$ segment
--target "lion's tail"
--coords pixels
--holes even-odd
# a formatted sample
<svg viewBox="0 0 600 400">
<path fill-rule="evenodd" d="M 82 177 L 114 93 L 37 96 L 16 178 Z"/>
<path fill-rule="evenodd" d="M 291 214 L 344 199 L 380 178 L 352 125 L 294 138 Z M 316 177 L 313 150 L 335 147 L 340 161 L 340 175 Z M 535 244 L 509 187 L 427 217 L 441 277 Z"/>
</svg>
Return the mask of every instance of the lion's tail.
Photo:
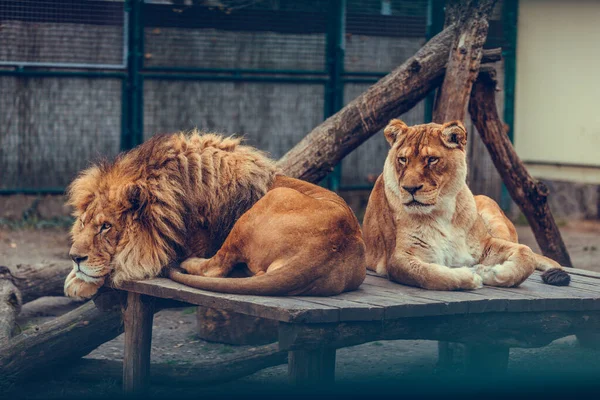
<svg viewBox="0 0 600 400">
<path fill-rule="evenodd" d="M 311 288 L 313 282 L 318 278 L 314 276 L 308 276 L 307 271 L 302 271 L 295 269 L 279 268 L 277 270 L 260 275 L 246 278 L 224 278 L 206 277 L 182 273 L 174 269 L 170 269 L 168 273 L 170 279 L 174 281 L 194 288 L 224 293 L 252 295 L 268 295 L 277 296 L 302 294 Z"/>
</svg>

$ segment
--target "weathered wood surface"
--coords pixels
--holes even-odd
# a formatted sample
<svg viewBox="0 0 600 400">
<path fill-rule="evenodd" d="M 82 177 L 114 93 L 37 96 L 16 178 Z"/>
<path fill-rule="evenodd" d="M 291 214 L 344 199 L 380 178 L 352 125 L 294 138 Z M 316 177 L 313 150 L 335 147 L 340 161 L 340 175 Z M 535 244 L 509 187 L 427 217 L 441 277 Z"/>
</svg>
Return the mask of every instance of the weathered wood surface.
<svg viewBox="0 0 600 400">
<path fill-rule="evenodd" d="M 526 217 L 533 231 L 537 241 L 544 255 L 567 267 L 572 267 L 571 260 L 547 202 L 549 191 L 544 184 L 536 180 L 530 175 L 514 149 L 506 133 L 506 128 L 498 114 L 495 99 L 496 80 L 494 70 L 487 68 L 481 71 L 472 91 L 469 106 L 469 113 L 501 176 L 511 196 Z"/>
<path fill-rule="evenodd" d="M 333 384 L 335 377 L 335 370 L 336 350 L 332 348 L 318 348 L 313 350 L 298 350 L 289 352 L 288 361 L 288 377 L 291 384 L 298 386 L 321 387 Z"/>
<path fill-rule="evenodd" d="M 123 320 L 125 327 L 125 339 L 123 363 L 123 388 L 125 393 L 139 395 L 144 393 L 149 388 L 150 366 L 150 359 L 152 332 L 152 327 L 154 311 L 154 298 L 134 293 L 128 293 L 127 303 L 123 311 Z"/>
<path fill-rule="evenodd" d="M 60 264 L 54 263 L 43 265 L 36 265 L 20 264 L 13 268 L 0 267 L 0 274 L 5 273 L 9 275 L 8 277 L 20 291 L 24 303 L 31 301 L 44 296 L 62 296 L 64 293 L 64 284 L 65 278 L 72 268 L 71 262 L 65 262 Z"/>
<path fill-rule="evenodd" d="M 461 314 L 426 317 L 416 317 L 379 321 L 352 321 L 322 324 L 295 324 L 281 323 L 279 331 L 280 335 L 279 345 L 281 350 L 314 350 L 322 348 L 340 348 L 380 340 L 427 340 L 448 341 L 467 344 L 471 346 L 490 346 L 498 348 L 524 347 L 528 348 L 544 346 L 559 338 L 584 332 L 593 332 L 600 329 L 600 311 L 568 311 L 518 312 L 513 313 L 499 312 L 472 314 Z"/>
<path fill-rule="evenodd" d="M 21 309 L 22 301 L 20 291 L 15 286 L 4 268 L 5 267 L 0 267 L 0 344 L 12 338 L 15 326 L 16 318 Z"/>
<path fill-rule="evenodd" d="M 286 363 L 288 352 L 279 350 L 276 343 L 257 347 L 238 355 L 220 360 L 213 360 L 187 364 L 176 365 L 164 363 L 151 364 L 150 371 L 150 380 L 153 385 L 164 385 L 171 386 L 175 385 L 200 386 L 224 382 L 243 377 L 266 368 Z M 62 374 L 72 379 L 78 379 L 88 381 L 97 381 L 100 375 L 103 379 L 113 379 L 120 382 L 123 376 L 123 363 L 117 361 L 93 359 L 82 359 Z"/>
<path fill-rule="evenodd" d="M 456 26 L 457 30 L 449 54 L 446 72 L 443 83 L 438 92 L 432 121 L 439 123 L 455 120 L 464 121 L 469 97 L 473 83 L 476 79 L 483 53 L 483 46 L 487 38 L 488 21 L 497 0 L 449 0 L 446 5 L 446 19 L 445 26 Z"/>
<path fill-rule="evenodd" d="M 571 287 L 558 287 L 542 284 L 540 274 L 536 272 L 518 288 L 497 288 L 487 286 L 478 290 L 457 292 L 429 291 L 394 283 L 370 273 L 361 287 L 355 291 L 328 298 L 308 297 L 285 297 L 281 298 L 221 294 L 195 289 L 164 279 L 158 279 L 125 283 L 124 289 L 138 293 L 166 298 L 289 323 L 330 323 L 342 321 L 378 321 L 409 317 L 439 316 L 444 315 L 514 312 L 573 311 L 600 310 L 600 278 L 582 270 L 574 270 Z"/>
<path fill-rule="evenodd" d="M 0 345 L 0 375 L 3 379 L 0 385 L 19 379 L 24 379 L 42 370 L 46 370 L 52 366 L 76 361 L 90 352 L 103 343 L 114 338 L 123 332 L 123 327 L 120 307 L 109 309 L 102 311 L 95 306 L 93 302 L 88 302 L 80 307 L 51 321 L 29 329 Z M 120 294 L 113 292 L 104 294 L 109 297 Z M 110 301 L 114 304 L 119 301 Z"/>
</svg>

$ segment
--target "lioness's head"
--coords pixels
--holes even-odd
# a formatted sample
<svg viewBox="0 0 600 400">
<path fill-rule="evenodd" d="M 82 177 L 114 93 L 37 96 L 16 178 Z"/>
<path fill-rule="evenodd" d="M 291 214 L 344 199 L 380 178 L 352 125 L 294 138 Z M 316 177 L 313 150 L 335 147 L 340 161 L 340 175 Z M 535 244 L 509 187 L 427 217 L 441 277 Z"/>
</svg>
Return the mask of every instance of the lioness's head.
<svg viewBox="0 0 600 400">
<path fill-rule="evenodd" d="M 385 136 L 391 147 L 384 166 L 384 178 L 386 187 L 396 195 L 407 212 L 422 213 L 430 213 L 441 200 L 455 196 L 465 183 L 467 171 L 465 149 L 467 138 L 467 133 L 462 123 L 458 121 L 449 122 L 441 125 L 433 123 L 408 127 L 403 121 L 393 119 L 384 130 Z"/>
</svg>

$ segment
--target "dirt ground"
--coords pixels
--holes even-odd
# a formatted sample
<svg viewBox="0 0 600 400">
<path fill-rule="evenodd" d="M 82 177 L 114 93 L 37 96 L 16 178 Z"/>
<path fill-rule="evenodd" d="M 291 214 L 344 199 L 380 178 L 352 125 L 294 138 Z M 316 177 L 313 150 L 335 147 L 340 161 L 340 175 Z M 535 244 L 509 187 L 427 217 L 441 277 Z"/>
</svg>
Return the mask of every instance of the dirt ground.
<svg viewBox="0 0 600 400">
<path fill-rule="evenodd" d="M 545 394 L 550 390 L 559 398 L 559 389 L 553 390 L 551 385 L 565 384 L 561 387 L 577 386 L 582 394 L 588 388 L 596 389 L 600 372 L 600 351 L 581 348 L 574 337 L 567 337 L 541 349 L 512 349 L 509 364 L 509 380 L 500 382 L 494 387 L 481 388 L 467 376 L 442 374 L 437 370 L 437 343 L 427 341 L 380 341 L 339 350 L 337 354 L 336 371 L 336 388 L 347 388 L 349 397 L 373 392 L 380 395 L 404 393 L 420 397 L 427 396 L 467 394 L 473 396 L 501 394 L 508 390 L 513 398 L 517 392 L 531 398 Z M 173 364 L 182 364 L 204 360 L 226 359 L 248 350 L 248 346 L 232 346 L 205 342 L 197 338 L 194 308 L 173 310 L 163 310 L 155 316 L 152 349 L 152 361 Z M 13 229 L 0 228 L 0 265 L 36 264 L 41 266 L 53 262 L 68 262 L 69 236 L 65 229 Z M 262 394 L 272 394 L 287 388 L 286 365 L 281 365 L 263 370 L 252 375 L 224 384 L 205 387 L 152 386 L 151 396 L 157 398 L 170 397 L 230 397 L 234 394 L 245 397 Z M 91 382 L 81 382 L 57 375 L 13 388 L 11 397 L 43 399 L 49 398 L 114 397 L 119 395 L 120 387 L 117 381 L 101 377 Z M 560 228 L 574 264 L 578 268 L 600 271 L 600 222 L 585 221 L 570 223 Z M 42 323 L 75 307 L 80 304 L 62 297 L 39 299 L 25 305 L 18 321 L 21 327 Z M 103 359 L 122 360 L 123 340 L 121 336 L 95 349 L 86 357 Z M 518 226 L 520 240 L 538 250 L 533 235 L 527 226 Z M 526 392 L 520 393 L 520 387 L 527 379 Z M 448 384 L 450 378 L 452 383 L 461 382 L 458 386 Z"/>
</svg>

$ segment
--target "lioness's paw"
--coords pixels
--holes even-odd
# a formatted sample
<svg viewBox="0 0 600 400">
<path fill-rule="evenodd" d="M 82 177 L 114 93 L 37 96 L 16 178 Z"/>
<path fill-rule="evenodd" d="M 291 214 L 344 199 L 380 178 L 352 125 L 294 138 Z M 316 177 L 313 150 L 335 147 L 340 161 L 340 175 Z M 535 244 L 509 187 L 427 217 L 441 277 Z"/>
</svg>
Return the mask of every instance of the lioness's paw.
<svg viewBox="0 0 600 400">
<path fill-rule="evenodd" d="M 460 289 L 465 289 L 469 290 L 481 288 L 483 285 L 483 281 L 481 276 L 474 272 L 471 268 L 467 267 L 463 267 L 459 268 L 453 269 L 458 276 L 460 280 Z"/>
<path fill-rule="evenodd" d="M 81 300 L 91 298 L 97 292 L 104 282 L 104 279 L 103 279 L 96 283 L 92 283 L 86 282 L 76 277 L 76 271 L 72 270 L 67 277 L 65 281 L 64 290 L 65 295 L 69 297 Z"/>
</svg>

